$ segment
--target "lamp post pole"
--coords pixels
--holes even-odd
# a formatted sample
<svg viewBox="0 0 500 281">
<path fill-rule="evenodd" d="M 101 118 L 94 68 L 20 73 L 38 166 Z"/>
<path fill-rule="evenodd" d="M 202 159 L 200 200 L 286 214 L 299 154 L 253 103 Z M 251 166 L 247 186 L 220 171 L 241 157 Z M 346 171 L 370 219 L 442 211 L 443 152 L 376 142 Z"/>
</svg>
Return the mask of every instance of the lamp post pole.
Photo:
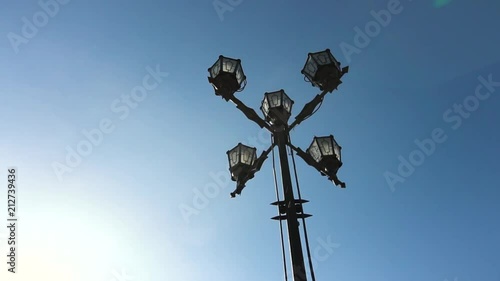
<svg viewBox="0 0 500 281">
<path fill-rule="evenodd" d="M 343 188 L 345 184 L 338 179 L 336 173 L 342 164 L 340 156 L 340 146 L 334 141 L 333 136 L 325 137 L 315 137 L 309 149 L 305 152 L 290 143 L 289 133 L 294 127 L 314 114 L 321 104 L 325 95 L 332 92 L 342 83 L 340 79 L 348 71 L 348 67 L 340 68 L 340 63 L 334 58 L 329 49 L 323 51 L 309 54 L 306 63 L 301 72 L 312 85 L 321 89 L 322 93 L 306 104 L 289 127 L 288 123 L 291 113 L 293 102 L 285 93 L 283 89 L 273 92 L 265 93 L 261 108 L 266 119 L 261 118 L 257 113 L 233 95 L 237 92 L 242 91 L 246 85 L 246 77 L 241 66 L 241 60 L 221 56 L 208 70 L 210 75 L 207 80 L 213 86 L 216 95 L 221 97 L 227 101 L 231 101 L 244 115 L 262 128 L 266 128 L 273 135 L 273 144 L 257 158 L 256 149 L 239 143 L 236 147 L 227 152 L 232 180 L 237 182 L 236 189 L 230 194 L 233 198 L 241 193 L 247 181 L 253 178 L 256 172 L 260 170 L 269 153 L 277 146 L 279 153 L 284 199 L 280 201 L 277 189 L 277 201 L 271 204 L 278 206 L 279 215 L 272 218 L 280 221 L 281 238 L 283 243 L 283 232 L 281 226 L 281 221 L 286 219 L 293 277 L 293 281 L 307 281 L 306 272 L 298 219 L 304 219 L 311 216 L 303 212 L 302 203 L 309 201 L 300 199 L 296 200 L 294 196 L 289 164 L 287 146 L 297 153 L 305 162 Z M 304 225 L 304 232 L 311 276 L 313 281 L 315 280 L 306 230 Z M 284 268 L 286 273 L 285 251 L 283 247 Z"/>
<path fill-rule="evenodd" d="M 283 130 L 278 130 L 273 133 L 274 138 L 274 142 L 278 147 L 279 152 L 281 173 L 286 210 L 286 217 L 290 251 L 292 267 L 293 279 L 295 281 L 307 281 L 303 253 L 301 242 L 296 208 L 295 207 L 295 201 L 292 184 L 288 159 L 287 147 L 289 136 L 287 129 L 283 127 Z"/>
</svg>

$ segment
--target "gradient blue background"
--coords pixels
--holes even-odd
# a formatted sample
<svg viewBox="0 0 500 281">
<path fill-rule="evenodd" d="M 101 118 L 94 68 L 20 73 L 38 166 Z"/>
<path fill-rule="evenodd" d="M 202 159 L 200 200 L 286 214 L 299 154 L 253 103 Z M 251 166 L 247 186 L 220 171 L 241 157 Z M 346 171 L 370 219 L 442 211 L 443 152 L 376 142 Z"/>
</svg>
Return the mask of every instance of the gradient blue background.
<svg viewBox="0 0 500 281">
<path fill-rule="evenodd" d="M 4 258 L 0 258 L 0 280 L 118 280 L 115 273 L 123 269 L 136 277 L 127 280 L 283 280 L 278 224 L 270 219 L 277 211 L 268 204 L 275 200 L 271 158 L 238 198 L 229 199 L 234 183 L 222 185 L 220 193 L 186 221 L 179 208 L 192 205 L 195 192 L 214 182 L 211 173 L 228 175 L 226 151 L 238 143 L 258 138 L 260 130 L 233 106 L 216 97 L 207 81 L 207 70 L 221 54 L 241 59 L 249 84 L 238 96 L 248 105 L 258 109 L 264 92 L 283 89 L 295 100 L 294 114 L 319 91 L 303 81 L 300 71 L 308 53 L 328 49 L 350 70 L 339 90 L 328 96 L 319 112 L 292 132 L 293 143 L 305 149 L 314 135 L 334 135 L 343 148 L 344 165 L 338 175 L 349 187 L 341 191 L 297 158 L 303 198 L 310 200 L 304 209 L 315 216 L 307 221 L 312 250 L 328 239 L 339 245 L 322 261 L 317 261 L 316 280 L 387 281 L 500 280 L 499 167 L 499 87 L 456 131 L 443 118 L 444 112 L 474 93 L 480 75 L 500 82 L 500 60 L 498 35 L 500 3 L 492 0 L 469 1 L 455 0 L 441 6 L 431 1 L 401 1 L 402 10 L 358 53 L 348 59 L 339 47 L 342 42 L 354 45 L 355 27 L 363 27 L 374 18 L 369 12 L 386 9 L 388 1 L 244 1 L 219 17 L 211 1 L 71 1 L 15 53 L 7 37 L 8 32 L 21 33 L 22 19 L 42 10 L 37 1 L 5 1 L 0 12 L 0 94 L 2 98 L 0 152 L 0 177 L 5 179 L 8 165 L 19 167 L 19 266 L 17 275 L 7 273 Z M 433 129 L 442 128 L 449 138 L 403 183 L 398 183 L 392 192 L 383 174 L 387 171 L 397 173 L 399 154 L 406 158 L 416 148 L 415 139 L 429 138 Z M 81 131 L 96 128 L 102 118 L 110 118 L 116 126 L 81 164 L 59 182 L 51 165 L 55 162 L 64 163 L 67 145 L 74 148 L 84 137 Z M 141 83 L 148 66 L 158 66 L 170 75 L 123 121 L 109 108 L 112 102 Z M 6 255 L 6 227 L 0 228 L 1 257 Z M 6 209 L 6 182 L 0 194 L 1 209 Z M 268 143 L 258 140 L 260 153 Z"/>
</svg>

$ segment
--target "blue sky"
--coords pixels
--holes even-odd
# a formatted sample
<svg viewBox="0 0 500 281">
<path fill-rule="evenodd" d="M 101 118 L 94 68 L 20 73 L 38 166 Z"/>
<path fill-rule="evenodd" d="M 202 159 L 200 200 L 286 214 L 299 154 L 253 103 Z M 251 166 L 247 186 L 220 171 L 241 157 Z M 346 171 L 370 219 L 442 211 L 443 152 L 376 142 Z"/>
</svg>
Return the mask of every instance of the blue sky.
<svg viewBox="0 0 500 281">
<path fill-rule="evenodd" d="M 306 149 L 313 136 L 334 135 L 343 148 L 343 165 L 338 176 L 348 184 L 346 190 L 337 188 L 297 158 L 302 197 L 311 201 L 304 210 L 313 215 L 308 221 L 308 231 L 316 267 L 316 280 L 383 281 L 500 280 L 500 246 L 498 161 L 500 138 L 498 127 L 500 99 L 500 61 L 498 32 L 500 3 L 492 0 L 414 1 L 258 1 L 58 1 L 5 2 L 0 13 L 0 94 L 3 99 L 0 146 L 1 177 L 6 179 L 7 167 L 18 167 L 18 273 L 8 273 L 5 263 L 0 270 L 1 280 L 137 280 L 283 280 L 278 223 L 269 219 L 277 213 L 269 203 L 275 201 L 271 158 L 238 198 L 228 198 L 235 185 L 227 180 L 227 151 L 239 142 L 256 145 L 259 153 L 269 145 L 269 137 L 232 105 L 215 96 L 207 80 L 207 70 L 220 55 L 241 59 L 249 85 L 237 96 L 249 106 L 258 109 L 264 93 L 282 89 L 294 100 L 294 114 L 318 92 L 299 74 L 308 53 L 329 48 L 341 63 L 351 67 L 338 91 L 328 95 L 320 111 L 291 132 L 293 143 Z M 417 143 L 434 137 L 435 149 L 422 153 Z M 0 229 L 0 255 L 7 253 L 7 228 Z M 402 161 L 418 161 L 411 171 L 397 171 Z M 148 88 L 136 102 L 127 99 L 141 87 Z M 84 151 L 79 160 L 69 157 L 69 151 Z M 1 208 L 6 208 L 7 193 L 0 192 Z M 391 14 L 379 23 L 374 15 Z M 181 212 L 187 206 L 196 212 L 190 215 Z M 206 200 L 206 188 L 215 188 Z M 94 134 L 93 145 L 85 136 Z"/>
</svg>

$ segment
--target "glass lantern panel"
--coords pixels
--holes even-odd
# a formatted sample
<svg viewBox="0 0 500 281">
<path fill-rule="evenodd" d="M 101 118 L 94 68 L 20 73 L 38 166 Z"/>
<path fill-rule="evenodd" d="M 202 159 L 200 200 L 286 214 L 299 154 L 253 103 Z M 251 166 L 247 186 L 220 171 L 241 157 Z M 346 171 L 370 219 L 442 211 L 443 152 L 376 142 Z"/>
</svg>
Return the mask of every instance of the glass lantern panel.
<svg viewBox="0 0 500 281">
<path fill-rule="evenodd" d="M 230 161 L 230 167 L 234 167 L 235 165 L 239 163 L 240 159 L 240 155 L 239 148 L 233 149 L 235 150 L 230 151 L 229 155 Z"/>
<path fill-rule="evenodd" d="M 289 113 L 291 113 L 292 101 L 287 97 L 283 97 L 283 106 L 285 110 Z"/>
<path fill-rule="evenodd" d="M 340 162 L 341 160 L 341 153 L 340 148 L 337 144 L 336 146 L 335 144 L 334 149 L 336 157 Z"/>
<path fill-rule="evenodd" d="M 333 63 L 333 61 L 331 57 L 330 53 L 325 51 L 326 52 L 322 52 L 314 54 L 314 58 L 315 58 L 319 65 L 325 65 Z"/>
<path fill-rule="evenodd" d="M 333 155 L 334 151 L 333 153 L 332 141 L 330 137 L 325 137 L 323 138 L 318 138 L 317 141 L 319 145 L 323 156 L 332 155 Z"/>
<path fill-rule="evenodd" d="M 241 163 L 244 164 L 250 165 L 254 164 L 252 163 L 254 159 L 253 158 L 253 154 L 254 150 L 249 148 L 242 147 L 241 159 Z"/>
<path fill-rule="evenodd" d="M 317 71 L 317 66 L 315 62 L 314 61 L 310 55 L 309 57 L 304 68 L 304 72 L 311 77 L 314 77 Z"/>
<path fill-rule="evenodd" d="M 241 64 L 238 64 L 236 71 L 236 78 L 238 82 L 238 84 L 241 84 L 243 82 L 244 78 L 243 70 L 242 69 Z"/>
<path fill-rule="evenodd" d="M 220 68 L 220 60 L 219 60 L 212 66 L 211 71 L 211 77 L 214 78 L 219 74 Z"/>
<path fill-rule="evenodd" d="M 321 153 L 318 146 L 316 139 L 311 145 L 308 150 L 308 152 L 313 158 L 316 162 L 319 162 L 321 159 Z"/>
<path fill-rule="evenodd" d="M 268 94 L 268 95 L 269 106 L 272 108 L 277 107 L 281 105 L 281 92 L 275 92 Z"/>
<path fill-rule="evenodd" d="M 237 64 L 238 63 L 234 60 L 226 58 L 223 59 L 223 64 L 222 68 L 224 72 L 233 73 L 235 72 Z"/>
<path fill-rule="evenodd" d="M 265 115 L 266 115 L 266 117 L 269 112 L 269 104 L 267 100 L 267 98 L 265 98 L 262 104 L 262 109 Z"/>
</svg>

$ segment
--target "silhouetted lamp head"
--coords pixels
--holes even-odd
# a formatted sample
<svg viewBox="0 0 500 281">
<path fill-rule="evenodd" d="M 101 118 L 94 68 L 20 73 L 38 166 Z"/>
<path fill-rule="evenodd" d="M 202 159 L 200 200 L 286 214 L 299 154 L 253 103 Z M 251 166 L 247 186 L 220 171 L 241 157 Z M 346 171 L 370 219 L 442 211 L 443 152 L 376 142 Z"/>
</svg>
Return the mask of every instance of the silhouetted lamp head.
<svg viewBox="0 0 500 281">
<path fill-rule="evenodd" d="M 341 69 L 340 64 L 334 57 L 328 48 L 324 51 L 313 53 L 309 53 L 307 60 L 301 72 L 305 77 L 306 81 L 311 83 L 312 86 L 320 88 L 321 91 L 326 90 L 330 92 L 334 90 L 342 83 L 340 80 L 344 73 L 347 73 L 348 67 Z"/>
<path fill-rule="evenodd" d="M 321 167 L 325 169 L 326 174 L 330 175 L 330 173 L 336 174 L 338 170 L 342 165 L 341 158 L 341 148 L 335 140 L 331 134 L 330 136 L 320 137 L 315 137 L 306 152 L 307 153 L 312 156 L 312 157 Z"/>
<path fill-rule="evenodd" d="M 229 163 L 229 169 L 231 173 L 231 179 L 234 181 L 239 181 L 244 179 L 251 171 L 256 160 L 257 159 L 256 148 L 247 146 L 240 143 L 237 146 L 227 152 Z"/>
<path fill-rule="evenodd" d="M 231 99 L 235 92 L 243 90 L 246 84 L 246 77 L 244 74 L 241 64 L 241 60 L 237 59 L 234 59 L 222 56 L 219 56 L 219 59 L 215 62 L 213 66 L 208 69 L 209 75 L 208 79 L 214 88 L 216 95 L 220 96 L 226 100 L 226 101 Z"/>
<path fill-rule="evenodd" d="M 260 108 L 264 115 L 267 121 L 273 125 L 286 125 L 291 114 L 292 107 L 294 102 L 287 96 L 283 89 L 273 92 L 269 92 L 265 93 L 264 98 L 262 104 Z"/>
</svg>

